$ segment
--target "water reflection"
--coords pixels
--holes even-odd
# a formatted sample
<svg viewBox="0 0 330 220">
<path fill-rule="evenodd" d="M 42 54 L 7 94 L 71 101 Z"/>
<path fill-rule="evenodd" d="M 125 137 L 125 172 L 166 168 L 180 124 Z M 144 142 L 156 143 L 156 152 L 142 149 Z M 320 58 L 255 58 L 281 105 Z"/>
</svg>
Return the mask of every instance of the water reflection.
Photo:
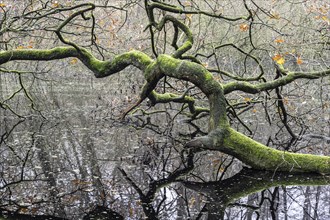
<svg viewBox="0 0 330 220">
<path fill-rule="evenodd" d="M 217 152 L 199 152 L 192 155 L 182 154 L 182 145 L 186 140 L 177 134 L 179 129 L 157 117 L 151 119 L 142 115 L 138 119 L 132 118 L 118 122 L 117 118 L 110 118 L 112 114 L 106 104 L 103 109 L 93 110 L 91 114 L 86 114 L 86 109 L 82 108 L 74 112 L 56 112 L 53 121 L 51 117 L 46 120 L 37 117 L 23 120 L 2 120 L 0 129 L 0 218 L 5 217 L 12 219 L 112 219 L 187 219 L 250 219 L 330 219 L 330 176 L 314 174 L 300 174 L 260 171 L 245 168 L 238 173 L 240 167 L 232 158 Z M 127 123 L 132 122 L 135 126 L 127 128 Z"/>
<path fill-rule="evenodd" d="M 330 176 L 311 173 L 312 174 L 305 174 L 263 171 L 244 168 L 241 172 L 227 179 L 221 181 L 209 182 L 204 183 L 187 181 L 183 182 L 184 186 L 206 196 L 207 200 L 200 214 L 196 219 L 203 217 L 209 219 L 227 219 L 225 211 L 229 206 L 239 206 L 248 208 L 256 211 L 255 217 L 259 220 L 260 214 L 260 206 L 251 204 L 237 203 L 237 201 L 241 198 L 247 197 L 248 195 L 268 189 L 272 187 L 297 186 L 311 186 L 330 185 Z M 271 213 L 272 219 L 281 219 L 276 212 L 273 216 Z M 289 219 L 287 213 L 283 213 L 282 218 Z M 313 219 L 311 216 L 307 219 Z M 248 217 L 243 219 L 249 219 Z"/>
</svg>

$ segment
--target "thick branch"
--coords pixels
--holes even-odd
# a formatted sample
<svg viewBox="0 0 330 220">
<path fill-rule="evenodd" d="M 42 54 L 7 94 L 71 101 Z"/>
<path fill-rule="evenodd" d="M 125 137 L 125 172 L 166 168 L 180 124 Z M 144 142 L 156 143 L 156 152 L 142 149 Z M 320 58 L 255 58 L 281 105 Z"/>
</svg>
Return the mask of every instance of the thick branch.
<svg viewBox="0 0 330 220">
<path fill-rule="evenodd" d="M 234 156 L 253 168 L 258 169 L 264 170 L 302 172 L 311 172 L 325 174 L 330 174 L 330 157 L 326 156 L 315 155 L 295 153 L 273 149 L 253 140 L 246 136 L 230 128 L 228 130 L 228 135 L 224 138 L 223 145 L 219 146 L 219 150 Z"/>
<path fill-rule="evenodd" d="M 288 72 L 286 76 L 279 78 L 275 80 L 263 83 L 261 83 L 254 85 L 250 83 L 246 82 L 232 82 L 228 83 L 223 86 L 224 90 L 224 93 L 227 94 L 234 91 L 242 91 L 248 93 L 255 94 L 260 92 L 263 91 L 271 90 L 288 84 L 292 82 L 297 79 L 316 79 L 330 75 L 330 69 L 328 69 L 323 71 L 307 72 Z"/>
<path fill-rule="evenodd" d="M 209 129 L 210 131 L 220 126 L 229 126 L 226 114 L 226 103 L 221 84 L 220 84 L 214 79 L 212 75 L 206 68 L 199 64 L 183 60 L 179 60 L 167 55 L 160 55 L 157 59 L 157 63 L 161 72 L 169 77 L 173 77 L 179 79 L 188 81 L 194 84 L 208 97 L 210 105 L 210 114 Z"/>
<path fill-rule="evenodd" d="M 153 60 L 147 55 L 141 52 L 133 50 L 129 52 L 116 56 L 113 60 L 109 61 L 102 61 L 93 56 L 90 52 L 83 48 L 81 48 L 79 53 L 75 48 L 71 47 L 56 47 L 51 49 L 38 49 L 18 50 L 4 51 L 0 52 L 0 65 L 6 63 L 10 61 L 21 60 L 25 60 L 46 61 L 62 59 L 71 57 L 75 57 L 81 60 L 84 65 L 88 68 L 94 73 L 97 78 L 105 77 L 111 75 L 120 71 L 126 68 L 127 66 L 132 65 L 144 71 L 148 65 L 152 63 Z"/>
<path fill-rule="evenodd" d="M 195 149 L 196 152 L 204 149 L 213 150 L 217 150 L 233 156 L 255 169 L 263 170 L 310 173 L 329 174 L 330 172 L 330 157 L 326 156 L 315 155 L 295 153 L 277 150 L 266 146 L 238 132 L 231 128 L 226 128 L 222 129 L 218 128 L 209 133 L 207 136 L 199 137 L 187 143 L 186 147 Z"/>
</svg>

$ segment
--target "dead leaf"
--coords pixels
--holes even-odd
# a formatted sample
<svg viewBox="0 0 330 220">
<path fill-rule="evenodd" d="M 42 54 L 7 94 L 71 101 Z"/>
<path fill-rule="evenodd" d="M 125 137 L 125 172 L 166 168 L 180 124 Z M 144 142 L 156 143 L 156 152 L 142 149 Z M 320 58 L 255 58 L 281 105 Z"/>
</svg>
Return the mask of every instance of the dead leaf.
<svg viewBox="0 0 330 220">
<path fill-rule="evenodd" d="M 285 61 L 284 57 L 280 54 L 277 54 L 271 58 L 277 63 L 281 65 L 282 65 L 286 62 Z"/>
<path fill-rule="evenodd" d="M 273 41 L 276 43 L 283 43 L 284 41 L 284 39 L 280 38 L 278 38 Z"/>
<path fill-rule="evenodd" d="M 69 63 L 72 65 L 76 64 L 78 61 L 78 59 L 76 58 L 72 58 Z"/>
<path fill-rule="evenodd" d="M 245 32 L 249 30 L 249 25 L 247 24 L 240 24 L 239 27 L 240 31 Z"/>
</svg>

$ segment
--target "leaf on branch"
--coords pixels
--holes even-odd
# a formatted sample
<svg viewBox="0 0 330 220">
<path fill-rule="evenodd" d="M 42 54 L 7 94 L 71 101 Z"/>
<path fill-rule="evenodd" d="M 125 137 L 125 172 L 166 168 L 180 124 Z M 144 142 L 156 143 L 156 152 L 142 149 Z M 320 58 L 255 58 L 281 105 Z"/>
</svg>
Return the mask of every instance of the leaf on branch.
<svg viewBox="0 0 330 220">
<path fill-rule="evenodd" d="M 25 47 L 21 45 L 20 44 L 19 46 L 15 48 L 18 50 L 25 49 Z"/>
<path fill-rule="evenodd" d="M 284 39 L 280 38 L 278 38 L 274 40 L 275 43 L 279 43 L 279 44 L 284 42 Z"/>
<path fill-rule="evenodd" d="M 284 57 L 280 54 L 277 54 L 271 58 L 278 64 L 282 65 L 286 62 L 285 61 Z"/>
<path fill-rule="evenodd" d="M 19 210 L 20 213 L 24 213 L 23 214 L 28 212 L 29 211 L 28 208 L 25 207 L 21 207 Z"/>
<path fill-rule="evenodd" d="M 219 75 L 215 75 L 213 78 L 217 81 L 221 81 L 221 77 Z"/>
<path fill-rule="evenodd" d="M 283 103 L 286 105 L 290 104 L 289 103 L 289 101 L 287 97 L 284 97 L 283 99 Z"/>
<path fill-rule="evenodd" d="M 202 67 L 203 66 L 206 68 L 208 68 L 208 63 L 202 63 Z"/>
<path fill-rule="evenodd" d="M 252 109 L 253 114 L 254 113 L 257 113 L 257 110 L 256 109 Z"/>
<path fill-rule="evenodd" d="M 189 21 L 191 24 L 192 20 L 192 14 L 186 14 L 185 16 Z"/>
<path fill-rule="evenodd" d="M 129 209 L 129 216 L 132 217 L 134 213 L 134 210 L 131 206 Z"/>
<path fill-rule="evenodd" d="M 323 14 L 327 14 L 329 11 L 329 9 L 325 6 L 323 7 L 318 8 L 319 13 Z"/>
<path fill-rule="evenodd" d="M 276 61 L 278 64 L 283 65 L 285 62 L 285 60 L 282 56 L 280 59 Z"/>
<path fill-rule="evenodd" d="M 250 102 L 251 100 L 251 98 L 247 97 L 245 97 L 244 100 L 246 102 Z"/>
<path fill-rule="evenodd" d="M 322 20 L 328 23 L 330 23 L 330 19 L 326 16 L 322 16 L 322 18 L 321 16 Z"/>
<path fill-rule="evenodd" d="M 192 5 L 191 1 L 186 1 L 182 4 L 187 7 L 192 6 Z"/>
<path fill-rule="evenodd" d="M 39 209 L 35 207 L 32 207 L 31 210 L 31 214 L 34 215 L 36 214 Z"/>
<path fill-rule="evenodd" d="M 298 65 L 300 65 L 304 62 L 303 61 L 300 56 L 298 56 L 296 61 Z"/>
<path fill-rule="evenodd" d="M 270 14 L 270 19 L 274 19 L 279 20 L 280 18 L 280 17 L 279 13 L 275 12 L 274 12 Z"/>
<path fill-rule="evenodd" d="M 240 24 L 239 27 L 240 31 L 245 32 L 249 30 L 249 25 L 247 24 Z"/>
<path fill-rule="evenodd" d="M 53 8 L 56 8 L 60 6 L 61 5 L 57 2 L 59 1 L 55 1 L 52 5 Z"/>
<path fill-rule="evenodd" d="M 3 7 L 1 8 L 6 7 L 6 4 L 2 3 L 0 3 L 0 7 Z"/>
<path fill-rule="evenodd" d="M 196 202 L 196 200 L 193 196 L 189 201 L 189 207 L 193 207 Z"/>
<path fill-rule="evenodd" d="M 77 58 L 73 58 L 68 62 L 72 65 L 73 65 L 77 63 L 78 61 L 78 59 Z"/>
</svg>

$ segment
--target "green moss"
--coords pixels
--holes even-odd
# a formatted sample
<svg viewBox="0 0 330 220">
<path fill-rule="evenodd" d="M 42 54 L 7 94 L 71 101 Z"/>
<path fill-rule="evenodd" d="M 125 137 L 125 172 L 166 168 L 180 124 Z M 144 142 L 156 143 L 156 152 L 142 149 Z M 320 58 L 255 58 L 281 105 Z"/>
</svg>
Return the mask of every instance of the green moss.
<svg viewBox="0 0 330 220">
<path fill-rule="evenodd" d="M 304 154 L 285 152 L 287 151 L 281 151 L 267 147 L 232 129 L 229 129 L 230 133 L 225 139 L 223 149 L 225 152 L 230 154 L 236 157 L 246 164 L 251 166 L 256 169 L 273 170 L 283 171 L 304 172 L 330 173 L 330 157 L 325 156 Z"/>
<path fill-rule="evenodd" d="M 183 97 L 173 93 L 169 93 L 159 94 L 154 92 L 153 94 L 155 97 L 157 101 L 157 102 L 162 103 L 175 102 L 186 103 L 190 102 L 194 102 L 194 98 L 193 98 L 189 96 L 185 96 Z"/>
<path fill-rule="evenodd" d="M 176 75 L 180 75 L 177 73 L 177 69 L 179 68 L 183 61 L 180 60 L 164 54 L 158 55 L 157 62 L 162 72 L 167 75 L 177 78 Z"/>
</svg>

